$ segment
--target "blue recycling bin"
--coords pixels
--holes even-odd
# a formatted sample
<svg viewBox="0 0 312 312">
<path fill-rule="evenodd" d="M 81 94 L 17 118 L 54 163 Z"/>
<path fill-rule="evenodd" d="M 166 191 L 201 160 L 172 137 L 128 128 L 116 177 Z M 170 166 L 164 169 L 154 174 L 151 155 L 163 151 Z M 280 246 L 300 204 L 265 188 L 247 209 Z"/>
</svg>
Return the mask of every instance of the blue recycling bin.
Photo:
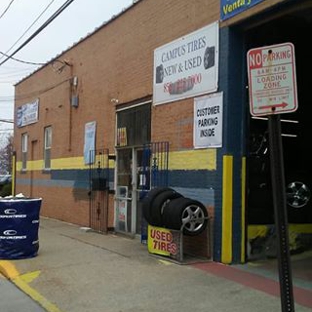
<svg viewBox="0 0 312 312">
<path fill-rule="evenodd" d="M 18 198 L 15 197 L 11 198 L 6 198 L 0 199 L 0 259 L 20 259 L 33 257 L 37 256 L 39 248 L 39 218 L 42 199 L 40 198 Z"/>
</svg>

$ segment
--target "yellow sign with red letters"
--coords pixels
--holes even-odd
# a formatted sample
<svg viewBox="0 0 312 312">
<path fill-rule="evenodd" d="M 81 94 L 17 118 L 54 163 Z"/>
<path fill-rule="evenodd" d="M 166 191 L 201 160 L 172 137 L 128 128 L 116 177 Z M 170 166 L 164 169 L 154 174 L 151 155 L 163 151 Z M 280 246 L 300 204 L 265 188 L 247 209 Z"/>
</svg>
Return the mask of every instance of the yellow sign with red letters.
<svg viewBox="0 0 312 312">
<path fill-rule="evenodd" d="M 178 250 L 178 245 L 174 238 L 174 237 L 173 233 L 169 230 L 164 228 L 156 227 L 149 225 L 148 226 L 148 251 L 151 253 L 167 256 L 173 256 L 177 254 Z"/>
</svg>

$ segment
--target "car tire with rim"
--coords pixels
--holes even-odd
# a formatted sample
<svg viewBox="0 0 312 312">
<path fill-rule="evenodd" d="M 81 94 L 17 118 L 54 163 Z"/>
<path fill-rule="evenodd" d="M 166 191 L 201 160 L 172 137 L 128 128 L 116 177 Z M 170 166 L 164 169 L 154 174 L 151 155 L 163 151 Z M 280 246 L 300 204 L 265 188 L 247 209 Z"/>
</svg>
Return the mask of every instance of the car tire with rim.
<svg viewBox="0 0 312 312">
<path fill-rule="evenodd" d="M 158 194 L 150 204 L 150 208 L 151 220 L 152 221 L 151 225 L 158 226 L 163 226 L 163 222 L 162 217 L 165 206 L 169 204 L 172 200 L 183 197 L 184 196 L 175 191 L 170 189 L 171 190 L 166 190 Z"/>
<path fill-rule="evenodd" d="M 305 183 L 306 179 L 297 177 L 297 178 L 288 179 L 286 186 L 286 196 L 288 215 L 288 221 L 291 223 L 307 223 L 312 222 L 312 218 L 311 195 L 311 190 L 307 183 Z"/>
<path fill-rule="evenodd" d="M 208 213 L 206 208 L 201 202 L 188 198 L 182 197 L 170 201 L 164 208 L 163 215 L 162 214 L 164 227 L 175 230 L 179 230 L 183 227 L 183 232 L 185 235 L 192 236 L 198 235 L 203 232 L 206 228 L 208 223 Z"/>
<path fill-rule="evenodd" d="M 173 189 L 166 187 L 157 187 L 159 188 L 154 188 L 150 190 L 147 194 L 142 200 L 142 212 L 143 216 L 145 219 L 149 224 L 153 225 L 152 213 L 151 210 L 152 204 L 154 200 L 157 196 L 163 192 L 168 191 L 174 191 Z"/>
</svg>

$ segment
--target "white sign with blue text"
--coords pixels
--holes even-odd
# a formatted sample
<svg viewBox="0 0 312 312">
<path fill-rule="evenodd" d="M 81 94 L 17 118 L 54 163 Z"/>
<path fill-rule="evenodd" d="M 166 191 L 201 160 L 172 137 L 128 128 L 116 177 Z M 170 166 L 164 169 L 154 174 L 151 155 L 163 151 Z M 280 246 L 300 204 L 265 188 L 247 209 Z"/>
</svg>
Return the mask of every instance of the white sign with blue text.
<svg viewBox="0 0 312 312">
<path fill-rule="evenodd" d="M 85 124 L 85 131 L 84 150 L 84 161 L 86 165 L 93 164 L 95 161 L 95 149 L 96 129 L 96 121 L 92 121 L 94 122 L 89 122 Z"/>
</svg>

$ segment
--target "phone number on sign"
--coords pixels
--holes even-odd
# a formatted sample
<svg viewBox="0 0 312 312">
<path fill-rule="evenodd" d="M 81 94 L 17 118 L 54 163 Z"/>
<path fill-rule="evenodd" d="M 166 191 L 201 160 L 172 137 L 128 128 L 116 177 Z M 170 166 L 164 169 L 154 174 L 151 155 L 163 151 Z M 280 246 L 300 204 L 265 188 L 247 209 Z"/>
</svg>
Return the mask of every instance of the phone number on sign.
<svg viewBox="0 0 312 312">
<path fill-rule="evenodd" d="M 191 76 L 180 79 L 175 82 L 169 82 L 164 84 L 164 93 L 175 94 L 181 94 L 188 91 L 193 89 L 194 85 L 199 84 L 201 83 L 202 79 L 202 75 L 200 74 L 196 74 Z"/>
</svg>

